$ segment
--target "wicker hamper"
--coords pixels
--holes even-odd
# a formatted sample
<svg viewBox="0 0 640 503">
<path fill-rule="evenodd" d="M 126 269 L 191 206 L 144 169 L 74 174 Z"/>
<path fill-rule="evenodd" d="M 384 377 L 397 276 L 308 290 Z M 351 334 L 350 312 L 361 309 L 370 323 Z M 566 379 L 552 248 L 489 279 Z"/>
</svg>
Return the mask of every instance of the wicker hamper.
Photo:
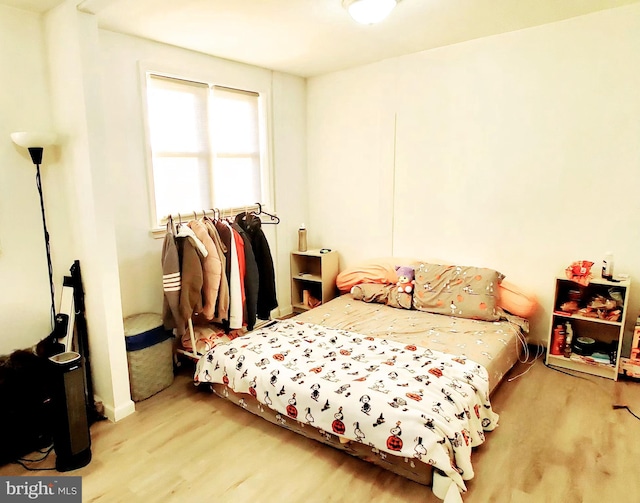
<svg viewBox="0 0 640 503">
<path fill-rule="evenodd" d="M 172 332 L 164 329 L 162 322 L 161 315 L 154 313 L 143 313 L 127 317 L 124 321 L 124 330 L 132 401 L 141 401 L 159 392 L 171 385 L 174 379 L 173 366 L 173 351 Z"/>
</svg>

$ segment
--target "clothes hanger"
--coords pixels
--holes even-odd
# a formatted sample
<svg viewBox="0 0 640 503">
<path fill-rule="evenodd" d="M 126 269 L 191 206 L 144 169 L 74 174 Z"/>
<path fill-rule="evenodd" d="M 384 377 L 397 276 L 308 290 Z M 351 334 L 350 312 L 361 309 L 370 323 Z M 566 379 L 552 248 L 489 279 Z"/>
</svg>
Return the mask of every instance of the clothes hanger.
<svg viewBox="0 0 640 503">
<path fill-rule="evenodd" d="M 257 215 L 259 215 L 263 214 L 269 216 L 271 221 L 265 221 L 261 223 L 265 224 L 271 224 L 276 225 L 280 223 L 280 218 L 263 210 L 261 204 L 262 203 L 255 203 L 258 207 L 258 211 Z"/>
</svg>

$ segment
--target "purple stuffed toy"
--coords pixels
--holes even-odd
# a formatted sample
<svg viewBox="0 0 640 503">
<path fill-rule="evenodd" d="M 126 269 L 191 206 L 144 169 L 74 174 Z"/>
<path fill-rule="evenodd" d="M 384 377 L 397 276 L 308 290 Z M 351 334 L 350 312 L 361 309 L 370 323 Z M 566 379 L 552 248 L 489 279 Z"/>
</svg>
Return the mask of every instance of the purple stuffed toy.
<svg viewBox="0 0 640 503">
<path fill-rule="evenodd" d="M 398 276 L 397 287 L 398 292 L 408 293 L 412 293 L 415 282 L 414 278 L 415 276 L 415 272 L 413 268 L 409 266 L 397 266 L 395 270 Z"/>
</svg>

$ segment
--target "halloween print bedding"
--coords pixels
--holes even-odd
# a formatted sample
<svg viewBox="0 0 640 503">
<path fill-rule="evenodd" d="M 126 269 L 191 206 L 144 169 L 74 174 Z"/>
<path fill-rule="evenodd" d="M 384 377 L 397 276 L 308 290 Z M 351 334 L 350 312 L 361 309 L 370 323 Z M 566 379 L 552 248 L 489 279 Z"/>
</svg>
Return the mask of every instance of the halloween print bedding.
<svg viewBox="0 0 640 503">
<path fill-rule="evenodd" d="M 194 378 L 197 383 L 222 383 L 237 393 L 248 393 L 266 406 L 289 418 L 339 436 L 343 439 L 363 443 L 388 453 L 413 459 L 433 466 L 436 474 L 448 479 L 461 491 L 466 490 L 464 480 L 472 479 L 471 449 L 484 442 L 486 432 L 496 428 L 498 417 L 492 410 L 489 398 L 487 370 L 464 356 L 456 356 L 416 346 L 293 320 L 284 320 L 216 346 L 198 361 Z"/>
</svg>

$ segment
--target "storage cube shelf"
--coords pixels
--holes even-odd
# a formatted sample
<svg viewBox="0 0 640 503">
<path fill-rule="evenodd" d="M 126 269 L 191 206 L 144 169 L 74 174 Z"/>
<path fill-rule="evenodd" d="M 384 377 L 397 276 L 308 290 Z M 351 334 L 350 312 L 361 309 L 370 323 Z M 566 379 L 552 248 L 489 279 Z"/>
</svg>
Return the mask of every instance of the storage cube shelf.
<svg viewBox="0 0 640 503">
<path fill-rule="evenodd" d="M 629 296 L 630 280 L 624 280 L 614 282 L 599 278 L 592 279 L 588 286 L 583 286 L 566 278 L 558 277 L 556 283 L 546 355 L 546 363 L 553 366 L 582 372 L 611 379 L 617 380 L 620 366 L 620 356 L 624 333 L 624 324 Z M 561 309 L 565 302 L 574 299 L 580 308 L 588 307 L 595 297 L 600 296 L 611 299 L 614 292 L 623 298 L 616 308 L 621 311 L 617 321 L 582 315 L 577 312 L 571 312 Z M 572 349 L 570 357 L 551 354 L 554 340 L 554 328 L 559 325 L 565 326 L 569 321 L 573 332 Z M 594 339 L 595 351 L 611 354 L 609 361 L 603 361 L 588 354 L 578 354 L 575 349 L 575 345 L 578 338 Z"/>
<path fill-rule="evenodd" d="M 304 294 L 305 290 L 316 299 L 324 303 L 330 300 L 336 296 L 336 287 L 335 282 L 338 272 L 338 253 L 334 251 L 322 253 L 317 249 L 302 252 L 296 251 L 291 253 L 291 299 L 293 311 L 299 313 L 311 309 L 304 301 Z"/>
</svg>

